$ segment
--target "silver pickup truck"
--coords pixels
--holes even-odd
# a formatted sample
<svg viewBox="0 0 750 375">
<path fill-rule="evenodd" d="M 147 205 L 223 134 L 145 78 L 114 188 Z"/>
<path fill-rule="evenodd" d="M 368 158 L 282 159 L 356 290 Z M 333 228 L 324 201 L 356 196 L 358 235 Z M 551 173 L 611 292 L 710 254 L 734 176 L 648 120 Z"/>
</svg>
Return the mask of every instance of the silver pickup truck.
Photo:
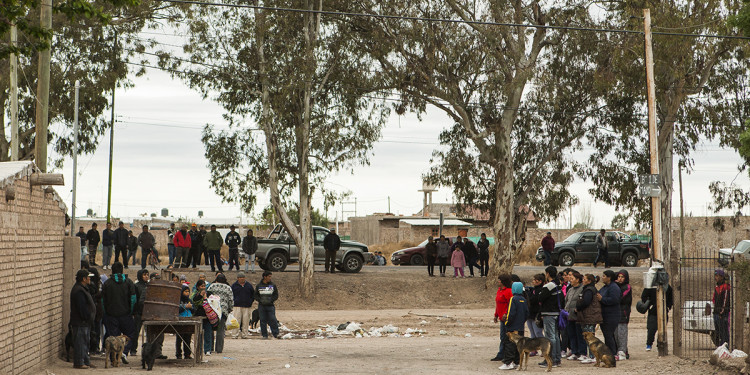
<svg viewBox="0 0 750 375">
<path fill-rule="evenodd" d="M 258 239 L 258 248 L 256 254 L 256 260 L 262 269 L 273 271 L 283 271 L 289 263 L 299 262 L 299 254 L 296 244 L 283 226 L 279 223 L 266 239 Z M 368 251 L 368 247 L 361 243 L 341 240 L 340 249 L 337 253 L 336 266 L 339 270 L 350 273 L 355 273 L 360 271 L 364 264 L 372 262 L 374 255 Z M 325 251 L 323 245 L 323 240 L 330 232 L 326 228 L 314 226 L 314 264 L 325 264 Z"/>
</svg>

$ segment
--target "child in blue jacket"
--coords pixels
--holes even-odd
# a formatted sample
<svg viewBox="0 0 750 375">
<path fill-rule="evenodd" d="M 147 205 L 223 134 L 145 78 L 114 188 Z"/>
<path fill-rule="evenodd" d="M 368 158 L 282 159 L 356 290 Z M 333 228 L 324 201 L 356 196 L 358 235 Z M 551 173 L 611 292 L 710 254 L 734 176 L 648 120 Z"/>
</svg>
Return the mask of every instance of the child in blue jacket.
<svg viewBox="0 0 750 375">
<path fill-rule="evenodd" d="M 527 301 L 523 293 L 523 284 L 520 282 L 514 282 L 511 287 L 513 295 L 510 301 L 508 311 L 503 320 L 505 325 L 505 329 L 506 333 L 511 332 L 515 332 L 522 336 L 524 335 L 524 325 L 529 316 L 529 310 Z M 520 356 L 515 343 L 508 339 L 506 334 L 504 346 L 504 357 L 503 359 L 504 365 L 499 367 L 502 370 L 508 370 L 515 369 L 519 362 Z"/>
<path fill-rule="evenodd" d="M 183 350 L 185 359 L 192 359 L 191 354 L 192 354 L 190 346 L 192 335 L 190 334 L 181 334 L 177 335 L 175 344 L 176 350 L 176 359 L 182 359 Z M 181 292 L 179 308 L 179 317 L 192 317 L 194 309 L 190 297 L 190 287 L 183 284 Z"/>
</svg>

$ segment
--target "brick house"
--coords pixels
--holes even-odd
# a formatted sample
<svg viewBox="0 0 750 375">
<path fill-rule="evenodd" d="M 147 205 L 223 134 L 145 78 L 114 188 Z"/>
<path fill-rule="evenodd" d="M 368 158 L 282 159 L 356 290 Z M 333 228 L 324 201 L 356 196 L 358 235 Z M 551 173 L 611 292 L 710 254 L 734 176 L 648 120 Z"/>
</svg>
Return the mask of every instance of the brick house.
<svg viewBox="0 0 750 375">
<path fill-rule="evenodd" d="M 32 161 L 0 162 L 0 280 L 4 280 L 0 292 L 0 298 L 3 302 L 3 315 L 0 320 L 0 372 L 13 375 L 38 372 L 49 361 L 59 356 L 63 334 L 63 300 L 69 291 L 63 290 L 64 268 L 64 241 L 66 221 L 66 206 L 52 187 L 43 185 L 46 174 L 40 174 Z"/>
</svg>

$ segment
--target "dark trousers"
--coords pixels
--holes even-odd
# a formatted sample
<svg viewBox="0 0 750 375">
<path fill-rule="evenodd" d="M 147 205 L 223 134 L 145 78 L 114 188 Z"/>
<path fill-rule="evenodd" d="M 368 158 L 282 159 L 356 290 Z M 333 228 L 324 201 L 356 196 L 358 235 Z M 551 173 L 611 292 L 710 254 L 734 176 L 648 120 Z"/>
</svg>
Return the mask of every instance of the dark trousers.
<svg viewBox="0 0 750 375">
<path fill-rule="evenodd" d="M 447 257 L 438 257 L 439 270 L 441 275 L 443 275 L 445 274 L 447 269 L 448 259 Z"/>
<path fill-rule="evenodd" d="M 198 247 L 193 247 L 190 249 L 189 258 L 189 265 L 194 268 L 198 265 L 200 265 L 201 253 L 201 249 Z"/>
<path fill-rule="evenodd" d="M 480 258 L 479 263 L 480 261 L 480 267 L 479 265 L 480 271 L 480 276 L 485 276 L 485 278 L 488 274 L 488 259 L 484 258 Z"/>
<path fill-rule="evenodd" d="M 604 249 L 600 249 L 602 250 L 598 250 L 598 253 L 596 258 L 593 264 L 595 268 L 599 262 L 604 262 L 605 264 L 605 268 L 609 268 L 610 266 L 608 252 L 608 250 Z"/>
<path fill-rule="evenodd" d="M 97 250 L 97 246 L 88 245 L 89 257 L 89 264 L 92 266 L 96 264 L 95 261 Z"/>
<path fill-rule="evenodd" d="M 214 272 L 217 267 L 219 271 L 223 272 L 223 267 L 222 262 L 220 256 L 220 250 L 209 250 L 208 253 L 212 272 Z"/>
<path fill-rule="evenodd" d="M 717 346 L 721 346 L 724 343 L 729 343 L 729 316 L 727 315 L 713 314 L 713 319 L 717 337 L 718 341 Z"/>
<path fill-rule="evenodd" d="M 569 321 L 566 327 L 567 336 L 569 341 L 569 347 L 573 354 L 577 356 L 586 354 L 587 344 L 584 340 L 581 327 L 577 322 L 573 321 Z"/>
<path fill-rule="evenodd" d="M 550 266 L 552 263 L 552 259 L 551 252 L 549 251 L 543 250 L 544 258 L 543 266 Z"/>
<path fill-rule="evenodd" d="M 205 247 L 201 246 L 201 253 L 203 257 L 204 261 L 204 265 L 209 265 L 210 263 L 210 261 L 208 251 Z"/>
<path fill-rule="evenodd" d="M 506 341 L 508 341 L 508 338 L 506 334 L 505 325 L 504 323 L 500 322 L 500 340 L 498 352 L 495 358 L 502 359 L 504 359 L 504 350 Z"/>
<path fill-rule="evenodd" d="M 90 326 L 72 326 L 73 346 L 74 353 L 73 360 L 75 366 L 90 365 L 89 351 L 90 331 Z"/>
<path fill-rule="evenodd" d="M 190 345 L 192 336 L 192 334 L 183 334 L 179 335 L 175 335 L 176 340 L 175 342 L 176 352 L 176 356 L 178 359 L 182 357 L 183 351 L 184 351 L 185 358 L 189 357 L 192 353 Z"/>
<path fill-rule="evenodd" d="M 275 306 L 271 305 L 258 305 L 259 316 L 260 320 L 261 333 L 264 338 L 268 336 L 268 332 L 267 325 L 270 325 L 272 335 L 275 337 L 279 335 L 278 322 L 275 315 Z"/>
<path fill-rule="evenodd" d="M 233 266 L 234 267 L 239 271 L 239 251 L 237 248 L 233 249 L 229 248 L 229 258 L 228 262 L 230 271 L 231 271 Z"/>
<path fill-rule="evenodd" d="M 127 247 L 122 245 L 115 245 L 115 256 L 114 261 L 117 262 L 119 261 L 120 254 L 122 254 L 123 263 L 126 268 L 128 266 L 127 261 L 127 256 L 128 252 L 127 251 Z"/>
<path fill-rule="evenodd" d="M 145 269 L 147 266 L 148 254 L 149 256 L 150 251 L 146 250 L 142 250 L 141 253 L 141 269 Z"/>
<path fill-rule="evenodd" d="M 618 322 L 609 323 L 611 322 L 603 322 L 600 326 L 604 339 L 605 345 L 610 349 L 613 354 L 617 354 L 617 347 L 615 339 L 615 332 L 617 328 Z"/>
<path fill-rule="evenodd" d="M 427 268 L 429 277 L 430 276 L 434 276 L 434 265 L 435 267 L 436 258 L 433 256 L 428 256 L 426 257 L 427 263 Z"/>
<path fill-rule="evenodd" d="M 89 338 L 90 336 L 89 345 L 89 352 L 99 352 L 100 350 L 101 335 L 102 325 L 102 320 L 94 320 L 90 327 L 89 332 Z"/>
<path fill-rule="evenodd" d="M 135 323 L 132 316 L 126 315 L 127 316 L 118 317 L 104 316 L 104 324 L 106 331 L 105 338 L 111 336 L 118 336 L 123 334 L 129 337 L 130 339 L 124 349 L 123 353 L 129 353 L 134 343 L 136 333 L 135 328 Z"/>
<path fill-rule="evenodd" d="M 325 253 L 325 270 L 330 272 L 333 273 L 335 272 L 336 254 L 337 250 L 326 250 Z"/>
<path fill-rule="evenodd" d="M 135 331 L 135 337 L 133 340 L 133 345 L 130 353 L 135 354 L 138 348 L 138 343 L 140 334 L 142 327 L 142 316 L 140 315 L 134 315 Z"/>
<path fill-rule="evenodd" d="M 474 267 L 475 267 L 481 271 L 481 269 L 477 263 L 477 259 L 476 257 L 472 257 L 467 260 L 467 265 L 469 269 L 471 277 L 472 276 L 474 276 Z"/>
<path fill-rule="evenodd" d="M 126 259 L 124 263 L 125 263 L 126 266 L 129 263 L 134 266 L 136 265 L 136 259 L 137 249 L 132 249 L 134 250 L 128 250 L 127 258 Z"/>
<path fill-rule="evenodd" d="M 508 365 L 512 363 L 519 364 L 520 356 L 515 343 L 509 339 L 507 335 L 504 335 L 504 340 L 505 340 L 504 344 L 503 353 L 503 363 Z M 519 335 L 523 336 L 523 331 L 516 331 Z"/>
</svg>

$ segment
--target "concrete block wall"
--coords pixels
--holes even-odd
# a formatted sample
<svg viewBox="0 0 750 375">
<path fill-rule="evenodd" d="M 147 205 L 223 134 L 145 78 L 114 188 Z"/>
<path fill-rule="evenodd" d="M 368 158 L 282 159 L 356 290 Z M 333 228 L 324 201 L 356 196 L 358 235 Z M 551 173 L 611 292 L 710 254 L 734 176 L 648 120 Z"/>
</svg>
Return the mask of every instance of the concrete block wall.
<svg viewBox="0 0 750 375">
<path fill-rule="evenodd" d="M 67 292 L 63 290 L 63 242 L 65 226 L 64 210 L 60 207 L 59 198 L 55 193 L 45 193 L 41 186 L 30 187 L 28 176 L 12 181 L 16 194 L 14 200 L 6 201 L 4 188 L 0 188 L 0 280 L 4 281 L 0 292 L 0 300 L 4 302 L 0 321 L 0 372 L 14 375 L 38 372 L 39 367 L 59 355 L 63 337 L 62 326 L 62 301 Z"/>
</svg>

